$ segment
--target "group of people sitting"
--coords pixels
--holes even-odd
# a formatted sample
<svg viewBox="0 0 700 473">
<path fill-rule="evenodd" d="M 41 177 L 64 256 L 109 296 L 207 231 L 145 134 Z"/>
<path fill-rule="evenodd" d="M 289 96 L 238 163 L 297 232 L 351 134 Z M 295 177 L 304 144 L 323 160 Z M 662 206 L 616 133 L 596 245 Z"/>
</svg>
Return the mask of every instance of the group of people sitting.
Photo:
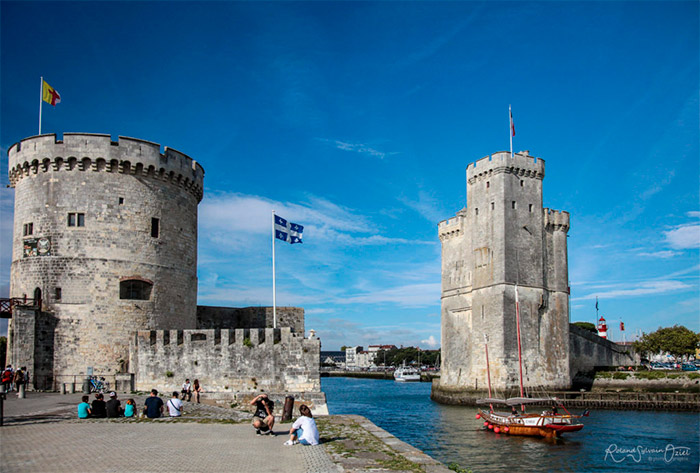
<svg viewBox="0 0 700 473">
<path fill-rule="evenodd" d="M 109 392 L 109 401 L 104 402 L 104 397 L 102 393 L 96 393 L 95 398 L 90 405 L 88 395 L 84 395 L 81 402 L 78 406 L 78 417 L 82 419 L 93 418 L 104 418 L 133 417 L 137 416 L 135 399 L 128 399 L 123 408 L 115 392 Z M 158 395 L 158 391 L 153 389 L 150 395 L 145 401 L 145 405 L 141 414 L 149 418 L 157 418 L 163 416 L 164 412 L 164 406 L 168 406 L 168 412 L 170 417 L 180 417 L 183 412 L 183 404 L 177 391 L 172 392 L 172 397 L 165 404 Z"/>
<path fill-rule="evenodd" d="M 116 392 L 110 392 L 108 401 L 104 401 L 103 393 L 96 393 L 95 398 L 90 405 L 88 395 L 84 395 L 81 402 L 78 406 L 78 415 L 79 419 L 96 418 L 136 417 L 136 404 L 134 399 L 128 399 L 123 408 Z M 150 396 L 145 400 L 145 404 L 141 415 L 150 418 L 158 418 L 164 415 L 164 406 L 168 407 L 169 417 L 180 417 L 183 413 L 183 401 L 188 394 L 194 393 L 198 403 L 201 390 L 198 380 L 195 380 L 195 389 L 186 389 L 185 385 L 190 385 L 187 379 L 181 393 L 174 391 L 171 398 L 164 404 L 156 389 L 152 389 Z M 319 445 L 319 433 L 310 408 L 304 404 L 299 407 L 300 416 L 292 425 L 289 431 L 290 439 L 284 443 L 289 446 L 297 444 L 308 445 Z M 273 429 L 275 421 L 274 412 L 274 402 L 264 393 L 255 397 L 250 404 L 255 406 L 252 425 L 256 430 L 256 435 L 274 435 Z"/>
<path fill-rule="evenodd" d="M 200 384 L 198 379 L 194 379 L 194 384 L 190 383 L 190 379 L 186 379 L 182 386 L 181 392 L 182 398 L 180 399 L 184 400 L 191 401 L 194 394 L 195 403 L 200 403 L 200 393 L 204 392 Z"/>
<path fill-rule="evenodd" d="M 78 406 L 78 417 L 82 419 L 91 418 L 106 418 L 131 417 L 135 417 L 135 402 L 132 398 L 127 400 L 123 409 L 121 406 L 121 401 L 117 399 L 117 394 L 114 392 L 109 392 L 109 401 L 104 402 L 104 395 L 101 393 L 95 393 L 95 398 L 91 405 L 89 402 L 89 395 L 82 396 L 82 401 Z"/>
</svg>

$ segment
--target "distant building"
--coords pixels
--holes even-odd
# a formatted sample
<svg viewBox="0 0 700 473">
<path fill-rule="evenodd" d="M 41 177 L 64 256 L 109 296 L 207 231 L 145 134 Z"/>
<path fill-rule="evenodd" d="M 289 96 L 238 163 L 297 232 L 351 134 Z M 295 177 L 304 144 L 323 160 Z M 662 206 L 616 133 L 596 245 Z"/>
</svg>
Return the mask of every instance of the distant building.
<svg viewBox="0 0 700 473">
<path fill-rule="evenodd" d="M 375 366 L 374 361 L 377 352 L 372 353 L 364 350 L 362 346 L 356 346 L 354 347 L 347 347 L 345 351 L 346 356 L 345 363 L 345 369 L 350 370 L 360 370 L 369 368 Z"/>
</svg>

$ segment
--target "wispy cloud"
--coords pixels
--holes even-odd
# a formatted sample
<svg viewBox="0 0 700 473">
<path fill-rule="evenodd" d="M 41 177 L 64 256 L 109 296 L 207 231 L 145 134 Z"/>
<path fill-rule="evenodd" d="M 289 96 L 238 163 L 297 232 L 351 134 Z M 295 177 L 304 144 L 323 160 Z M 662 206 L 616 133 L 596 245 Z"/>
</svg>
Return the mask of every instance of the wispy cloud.
<svg viewBox="0 0 700 473">
<path fill-rule="evenodd" d="M 326 143 L 337 149 L 362 154 L 381 159 L 383 159 L 388 156 L 399 154 L 399 152 L 392 151 L 392 152 L 381 151 L 369 145 L 362 143 L 352 143 L 344 141 L 325 139 L 319 138 L 318 140 Z"/>
<path fill-rule="evenodd" d="M 651 258 L 658 258 L 665 259 L 672 258 L 678 255 L 678 253 L 670 250 L 661 250 L 663 251 L 649 252 L 637 252 L 636 254 L 639 256 Z"/>
<path fill-rule="evenodd" d="M 433 195 L 423 190 L 419 190 L 417 199 L 413 199 L 403 196 L 399 197 L 398 200 L 416 212 L 427 220 L 435 224 L 445 218 L 446 213 L 442 208 L 441 201 L 439 200 Z"/>
<path fill-rule="evenodd" d="M 439 300 L 441 285 L 438 281 L 438 283 L 413 284 L 383 289 L 374 290 L 370 292 L 355 295 L 347 297 L 345 301 L 352 304 L 357 303 L 377 304 L 380 303 L 391 303 L 407 307 L 425 307 L 433 305 Z"/>
<path fill-rule="evenodd" d="M 665 294 L 682 292 L 693 289 L 697 286 L 691 285 L 681 281 L 673 280 L 660 280 L 658 281 L 646 281 L 634 284 L 624 285 L 618 285 L 618 288 L 611 288 L 607 290 L 593 293 L 580 297 L 573 298 L 572 301 L 592 300 L 597 298 L 604 299 L 630 298 L 655 294 L 660 295 Z"/>
</svg>

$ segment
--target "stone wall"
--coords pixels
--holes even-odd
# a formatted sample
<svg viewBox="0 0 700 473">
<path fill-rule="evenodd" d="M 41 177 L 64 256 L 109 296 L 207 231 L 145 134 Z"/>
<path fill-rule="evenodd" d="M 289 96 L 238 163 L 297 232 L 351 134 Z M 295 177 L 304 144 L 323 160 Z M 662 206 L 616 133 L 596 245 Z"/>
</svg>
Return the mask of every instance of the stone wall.
<svg viewBox="0 0 700 473">
<path fill-rule="evenodd" d="M 321 392 L 319 367 L 320 339 L 306 339 L 300 334 L 294 334 L 288 326 L 280 329 L 245 329 L 225 330 L 205 329 L 201 330 L 139 331 L 132 340 L 130 351 L 130 369 L 135 372 L 136 389 L 146 391 L 155 387 L 161 391 L 179 390 L 186 378 L 199 380 L 205 391 L 220 393 L 251 393 L 260 391 L 282 393 Z"/>
<path fill-rule="evenodd" d="M 251 307 L 239 308 L 204 306 L 197 306 L 197 329 L 204 329 L 273 328 L 273 307 Z M 297 307 L 276 307 L 277 328 L 290 327 L 294 333 L 304 335 L 304 309 Z"/>
<path fill-rule="evenodd" d="M 641 360 L 631 347 L 619 345 L 575 325 L 571 324 L 569 330 L 571 352 L 570 357 L 570 371 L 573 379 L 577 376 L 585 375 L 597 369 L 606 369 L 610 367 L 627 366 L 638 366 Z"/>
</svg>

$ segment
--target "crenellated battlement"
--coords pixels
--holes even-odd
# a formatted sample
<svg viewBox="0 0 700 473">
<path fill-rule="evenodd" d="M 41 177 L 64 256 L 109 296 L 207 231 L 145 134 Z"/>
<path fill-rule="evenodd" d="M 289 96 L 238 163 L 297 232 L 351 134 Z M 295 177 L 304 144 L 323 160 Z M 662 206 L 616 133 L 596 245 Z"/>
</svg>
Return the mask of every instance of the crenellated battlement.
<svg viewBox="0 0 700 473">
<path fill-rule="evenodd" d="M 456 216 L 438 223 L 438 229 L 439 237 L 441 241 L 460 236 L 463 232 L 463 224 L 465 216 L 464 209 L 463 211 L 458 212 Z"/>
<path fill-rule="evenodd" d="M 207 392 L 253 392 L 263 389 L 267 392 L 320 392 L 320 379 L 319 364 L 321 344 L 319 338 L 304 338 L 303 334 L 295 334 L 289 326 L 276 329 L 200 329 L 178 330 L 148 330 L 135 332 L 131 341 L 129 368 L 136 373 L 136 388 L 146 390 L 152 387 L 173 384 L 173 374 L 179 383 L 183 378 L 199 379 Z"/>
<path fill-rule="evenodd" d="M 188 156 L 176 150 L 166 147 L 162 151 L 159 144 L 139 139 L 119 136 L 118 141 L 111 141 L 111 135 L 78 133 L 64 133 L 63 140 L 58 140 L 56 134 L 40 135 L 27 138 L 11 146 L 8 151 L 10 187 L 14 187 L 24 177 L 41 172 L 55 172 L 88 171 L 117 173 L 148 177 L 181 187 L 201 201 L 203 194 L 203 184 L 204 170 L 200 164 Z"/>
<path fill-rule="evenodd" d="M 510 152 L 503 151 L 494 153 L 468 165 L 467 168 L 467 183 L 472 184 L 481 179 L 486 178 L 494 174 L 503 173 L 509 173 L 524 177 L 542 180 L 545 175 L 545 161 L 529 155 L 529 151 L 523 151 L 515 153 L 511 159 Z"/>
<path fill-rule="evenodd" d="M 199 329 L 177 330 L 150 330 L 138 331 L 136 343 L 141 347 L 152 347 L 149 349 L 156 349 L 171 345 L 196 345 L 201 346 L 205 345 L 212 346 L 220 345 L 225 346 L 244 346 L 249 349 L 262 345 L 288 344 L 308 340 L 318 342 L 318 339 L 305 339 L 303 334 L 293 333 L 290 326 L 276 329 L 269 328 L 263 329 Z"/>
<path fill-rule="evenodd" d="M 567 232 L 570 227 L 569 223 L 570 221 L 570 215 L 568 212 L 544 208 L 543 210 L 544 218 L 544 222 L 545 228 L 550 229 L 557 231 L 562 231 Z"/>
</svg>

